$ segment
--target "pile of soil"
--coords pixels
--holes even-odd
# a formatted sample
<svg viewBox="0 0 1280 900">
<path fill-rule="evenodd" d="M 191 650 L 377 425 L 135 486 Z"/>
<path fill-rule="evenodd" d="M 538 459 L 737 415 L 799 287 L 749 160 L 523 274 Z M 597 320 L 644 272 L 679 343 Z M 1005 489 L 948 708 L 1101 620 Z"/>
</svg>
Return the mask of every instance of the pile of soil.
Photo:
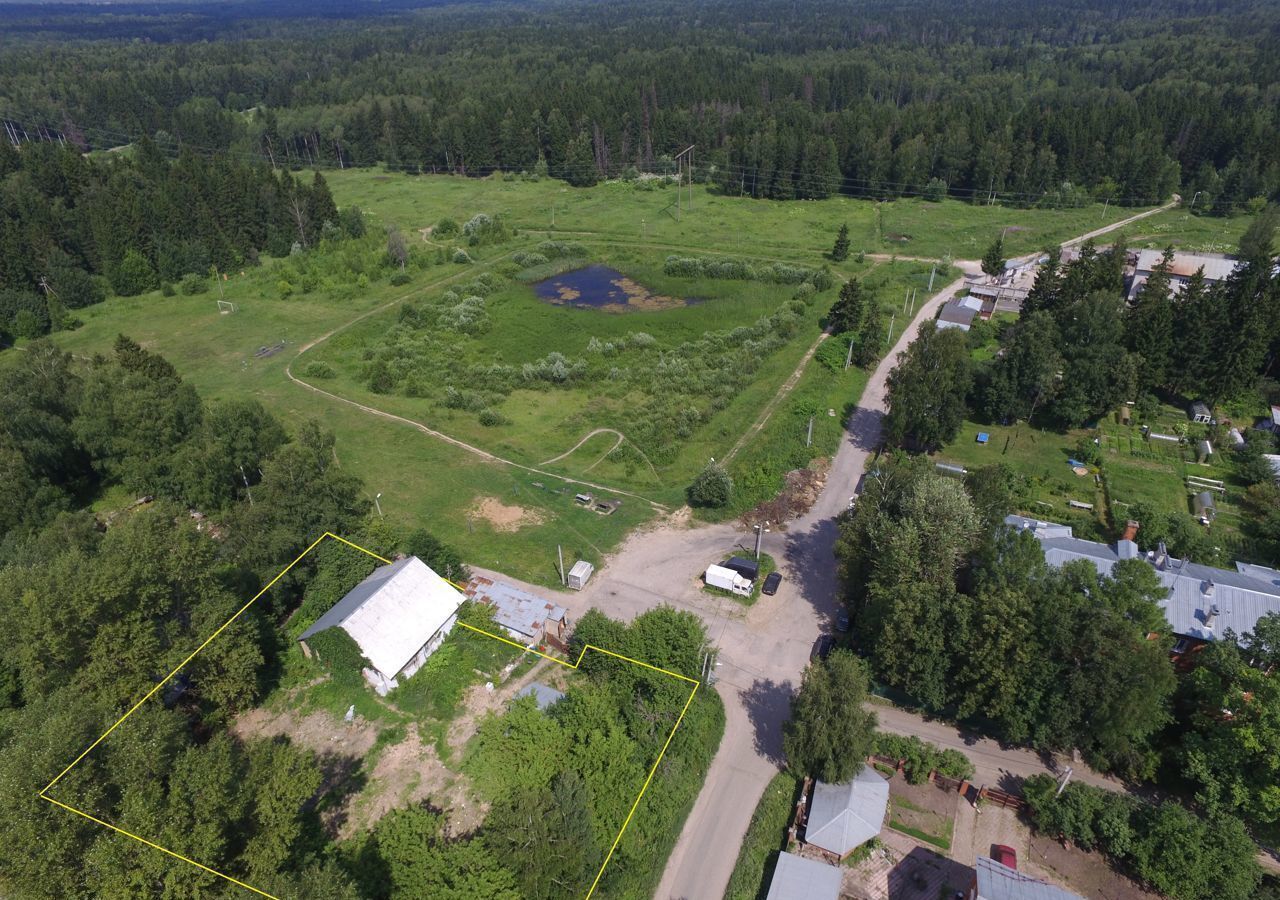
<svg viewBox="0 0 1280 900">
<path fill-rule="evenodd" d="M 815 459 L 805 468 L 789 471 L 784 477 L 784 487 L 776 497 L 759 505 L 743 515 L 740 520 L 748 529 L 768 521 L 773 527 L 783 528 L 787 520 L 796 518 L 806 513 L 813 506 L 825 485 L 829 464 L 828 459 Z"/>
</svg>

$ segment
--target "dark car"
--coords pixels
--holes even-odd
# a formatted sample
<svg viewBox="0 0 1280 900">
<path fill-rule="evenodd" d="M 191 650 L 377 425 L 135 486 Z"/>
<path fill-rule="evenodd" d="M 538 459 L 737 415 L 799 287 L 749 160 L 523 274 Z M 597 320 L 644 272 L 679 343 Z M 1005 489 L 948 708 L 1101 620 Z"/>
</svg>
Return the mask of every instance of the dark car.
<svg viewBox="0 0 1280 900">
<path fill-rule="evenodd" d="M 1017 861 L 1016 852 L 1013 848 L 1006 845 L 996 844 L 992 846 L 992 859 L 1001 864 L 1011 869 L 1017 869 Z"/>
<path fill-rule="evenodd" d="M 762 593 L 771 596 L 775 594 L 782 580 L 781 574 L 775 571 L 770 573 L 765 579 L 762 586 Z"/>
<path fill-rule="evenodd" d="M 836 627 L 839 632 L 848 632 L 850 629 L 851 621 L 848 611 L 842 609 L 838 614 L 836 618 Z"/>
<path fill-rule="evenodd" d="M 819 659 L 825 660 L 835 645 L 835 640 L 834 636 L 828 634 L 824 634 L 819 636 L 814 645 L 811 655 L 811 660 Z"/>
</svg>

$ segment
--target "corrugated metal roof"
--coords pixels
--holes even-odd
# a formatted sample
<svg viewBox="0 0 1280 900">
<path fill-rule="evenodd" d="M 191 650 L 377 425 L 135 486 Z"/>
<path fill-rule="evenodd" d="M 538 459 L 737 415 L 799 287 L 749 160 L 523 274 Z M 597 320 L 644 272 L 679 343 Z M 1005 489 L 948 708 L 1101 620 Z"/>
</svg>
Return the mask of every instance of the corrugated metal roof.
<svg viewBox="0 0 1280 900">
<path fill-rule="evenodd" d="M 971 323 L 976 313 L 974 309 L 964 306 L 959 302 L 953 299 L 946 302 L 942 307 L 937 318 L 940 325 L 948 325 L 959 326 L 967 328 Z"/>
<path fill-rule="evenodd" d="M 459 592 L 416 557 L 410 557 L 377 569 L 342 598 L 300 636 L 299 641 L 332 627 L 342 627 L 355 641 L 374 668 L 388 677 L 394 677 L 412 658 L 452 617 L 464 598 Z"/>
<path fill-rule="evenodd" d="M 812 860 L 806 859 L 784 851 L 779 854 L 766 900 L 839 900 L 843 873 L 840 868 Z"/>
<path fill-rule="evenodd" d="M 565 695 L 561 692 L 539 682 L 534 682 L 517 692 L 515 696 L 518 698 L 532 695 L 539 710 L 544 710 L 563 699 Z"/>
<path fill-rule="evenodd" d="M 889 796 L 889 783 L 873 768 L 864 765 L 852 781 L 834 785 L 819 781 L 815 783 L 806 829 L 805 841 L 842 856 L 881 833 Z"/>
<path fill-rule="evenodd" d="M 578 577 L 585 579 L 590 577 L 594 570 L 593 564 L 585 560 L 578 560 L 571 568 L 569 573 L 571 576 Z"/>
<path fill-rule="evenodd" d="M 1170 273 L 1175 278 L 1189 278 L 1203 267 L 1205 279 L 1212 281 L 1220 281 L 1226 279 L 1239 263 L 1235 257 L 1221 255 L 1184 252 L 1174 252 Z M 1163 250 L 1147 250 L 1139 250 L 1135 270 L 1136 276 L 1146 278 L 1163 259 Z"/>
<path fill-rule="evenodd" d="M 490 605 L 494 611 L 494 621 L 503 627 L 531 638 L 538 636 L 547 618 L 557 621 L 563 619 L 565 614 L 563 609 L 531 593 L 511 585 L 476 576 L 467 586 L 467 596 L 477 601 Z"/>
<path fill-rule="evenodd" d="M 1137 557 L 1152 565 L 1169 594 L 1159 604 L 1173 633 L 1208 641 L 1218 639 L 1230 628 L 1238 638 L 1254 629 L 1259 618 L 1269 613 L 1280 613 L 1280 571 L 1238 562 L 1235 570 L 1221 569 L 1166 556 L 1162 561 L 1153 550 Z M 1024 523 L 1034 521 L 1010 515 L 1005 521 L 1013 527 L 1031 531 L 1039 539 L 1048 563 L 1056 567 L 1081 558 L 1090 561 L 1100 574 L 1109 574 L 1120 557 L 1113 546 L 1068 536 L 1062 536 L 1060 530 L 1066 526 L 1055 526 L 1043 533 L 1025 527 Z M 1210 614 L 1216 605 L 1217 611 L 1210 622 Z"/>
<path fill-rule="evenodd" d="M 1080 896 L 1037 879 L 1002 864 L 988 857 L 980 856 L 976 860 L 977 900 L 1084 900 Z"/>
</svg>

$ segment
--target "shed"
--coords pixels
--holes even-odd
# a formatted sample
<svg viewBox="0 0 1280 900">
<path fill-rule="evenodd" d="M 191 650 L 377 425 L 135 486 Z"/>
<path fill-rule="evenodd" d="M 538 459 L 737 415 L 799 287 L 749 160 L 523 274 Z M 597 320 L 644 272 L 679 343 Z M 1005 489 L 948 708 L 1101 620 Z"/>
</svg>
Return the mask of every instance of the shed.
<svg viewBox="0 0 1280 900">
<path fill-rule="evenodd" d="M 838 900 L 841 892 L 842 872 L 840 868 L 805 858 L 784 851 L 779 853 L 766 900 Z"/>
<path fill-rule="evenodd" d="M 1191 403 L 1188 409 L 1188 415 L 1191 420 L 1197 423 L 1206 424 L 1214 424 L 1214 420 L 1210 408 L 1202 401 L 1198 400 Z"/>
<path fill-rule="evenodd" d="M 533 696 L 538 709 L 543 711 L 563 699 L 565 695 L 561 692 L 539 682 L 533 682 L 516 693 L 514 697 L 519 698 L 527 696 Z"/>
<path fill-rule="evenodd" d="M 759 564 L 756 560 L 738 556 L 734 556 L 722 564 L 723 566 L 736 572 L 745 578 L 753 581 L 758 577 L 759 571 Z"/>
<path fill-rule="evenodd" d="M 466 596 L 478 602 L 490 606 L 494 612 L 494 622 L 505 630 L 513 639 L 528 642 L 542 641 L 547 636 L 562 638 L 568 625 L 567 611 L 559 606 L 520 588 L 482 576 L 474 576 L 467 585 Z"/>
<path fill-rule="evenodd" d="M 1080 896 L 1004 865 L 988 857 L 980 856 L 976 859 L 974 881 L 965 900 L 1084 900 Z"/>
<path fill-rule="evenodd" d="M 1210 525 L 1216 516 L 1216 506 L 1211 491 L 1204 491 L 1195 495 L 1193 499 L 1194 511 L 1197 519 L 1204 525 Z"/>
<path fill-rule="evenodd" d="M 954 299 L 946 302 L 941 309 L 937 317 L 936 326 L 939 330 L 947 328 L 955 328 L 965 331 L 969 331 L 973 320 L 976 315 L 976 310 L 965 305 Z"/>
<path fill-rule="evenodd" d="M 581 590 L 587 583 L 594 571 L 593 565 L 587 561 L 583 560 L 578 560 L 572 567 L 567 576 L 567 586 L 576 590 Z"/>
<path fill-rule="evenodd" d="M 843 858 L 860 846 L 878 835 L 883 826 L 889 798 L 889 785 L 887 780 L 872 768 L 864 765 L 851 781 L 833 785 L 819 781 L 815 783 L 806 828 L 805 841 Z"/>
<path fill-rule="evenodd" d="M 353 639 L 370 665 L 362 674 L 381 696 L 398 685 L 398 679 L 411 677 L 441 644 L 456 622 L 456 611 L 464 599 L 463 595 L 416 557 L 409 557 L 378 568 L 336 603 L 298 638 L 305 655 L 313 655 L 307 639 L 330 628 L 340 627 Z"/>
</svg>

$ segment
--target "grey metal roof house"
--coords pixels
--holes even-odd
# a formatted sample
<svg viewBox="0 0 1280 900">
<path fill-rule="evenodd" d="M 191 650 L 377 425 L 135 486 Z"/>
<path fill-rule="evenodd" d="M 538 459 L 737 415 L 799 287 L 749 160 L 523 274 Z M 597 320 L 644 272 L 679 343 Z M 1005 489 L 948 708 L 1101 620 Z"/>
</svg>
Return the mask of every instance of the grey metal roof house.
<svg viewBox="0 0 1280 900">
<path fill-rule="evenodd" d="M 975 880 L 966 896 L 966 900 L 1084 900 L 1080 896 L 1008 867 L 986 856 L 978 856 L 975 866 Z"/>
<path fill-rule="evenodd" d="M 947 301 L 942 307 L 938 314 L 936 321 L 936 326 L 939 330 L 946 328 L 957 328 L 964 331 L 969 331 L 974 318 L 977 314 L 977 310 L 957 300 L 953 299 Z"/>
<path fill-rule="evenodd" d="M 519 698 L 527 696 L 533 696 L 538 709 L 545 710 L 559 701 L 564 699 L 565 694 L 539 682 L 533 682 L 516 693 L 515 697 Z"/>
<path fill-rule="evenodd" d="M 562 607 L 515 586 L 477 575 L 467 584 L 466 597 L 491 606 L 494 611 L 494 621 L 509 633 L 515 640 L 530 641 L 542 640 L 548 632 L 557 637 L 561 637 L 568 622 L 567 611 Z"/>
<path fill-rule="evenodd" d="M 889 785 L 887 780 L 872 768 L 864 765 L 857 775 L 849 782 L 832 785 L 819 781 L 815 782 L 806 824 L 805 841 L 837 855 L 842 858 L 880 833 L 883 826 L 889 798 Z"/>
<path fill-rule="evenodd" d="M 339 626 L 350 635 L 373 668 L 363 670 L 364 676 L 381 695 L 398 685 L 397 679 L 410 677 L 440 645 L 456 621 L 456 612 L 465 597 L 416 557 L 409 557 L 376 569 L 335 604 L 298 638 L 304 653 L 310 658 L 312 651 L 307 642 L 314 634 Z"/>
<path fill-rule="evenodd" d="M 838 900 L 841 891 L 842 873 L 840 868 L 804 858 L 784 851 L 779 854 L 766 900 Z"/>
<path fill-rule="evenodd" d="M 1162 543 L 1154 550 L 1142 552 L 1133 540 L 1121 540 L 1112 545 L 1080 539 L 1073 536 L 1070 527 L 1016 516 L 1007 516 L 1004 523 L 1015 530 L 1029 532 L 1039 540 L 1047 562 L 1056 567 L 1078 560 L 1088 560 L 1101 574 L 1108 574 L 1120 559 L 1141 559 L 1153 567 L 1169 594 L 1159 604 L 1174 635 L 1198 641 L 1209 642 L 1221 638 L 1229 628 L 1237 638 L 1253 630 L 1258 620 L 1268 613 L 1280 613 L 1280 570 L 1238 561 L 1234 570 L 1216 568 L 1169 556 Z"/>
<path fill-rule="evenodd" d="M 1226 280 L 1238 265 L 1237 258 L 1220 254 L 1176 252 L 1173 256 L 1170 272 L 1171 291 L 1175 296 L 1180 293 L 1193 275 L 1202 268 L 1205 284 L 1210 285 Z M 1163 250 L 1146 249 L 1138 252 L 1134 273 L 1127 299 L 1131 302 L 1136 298 L 1152 273 L 1163 257 Z"/>
</svg>

